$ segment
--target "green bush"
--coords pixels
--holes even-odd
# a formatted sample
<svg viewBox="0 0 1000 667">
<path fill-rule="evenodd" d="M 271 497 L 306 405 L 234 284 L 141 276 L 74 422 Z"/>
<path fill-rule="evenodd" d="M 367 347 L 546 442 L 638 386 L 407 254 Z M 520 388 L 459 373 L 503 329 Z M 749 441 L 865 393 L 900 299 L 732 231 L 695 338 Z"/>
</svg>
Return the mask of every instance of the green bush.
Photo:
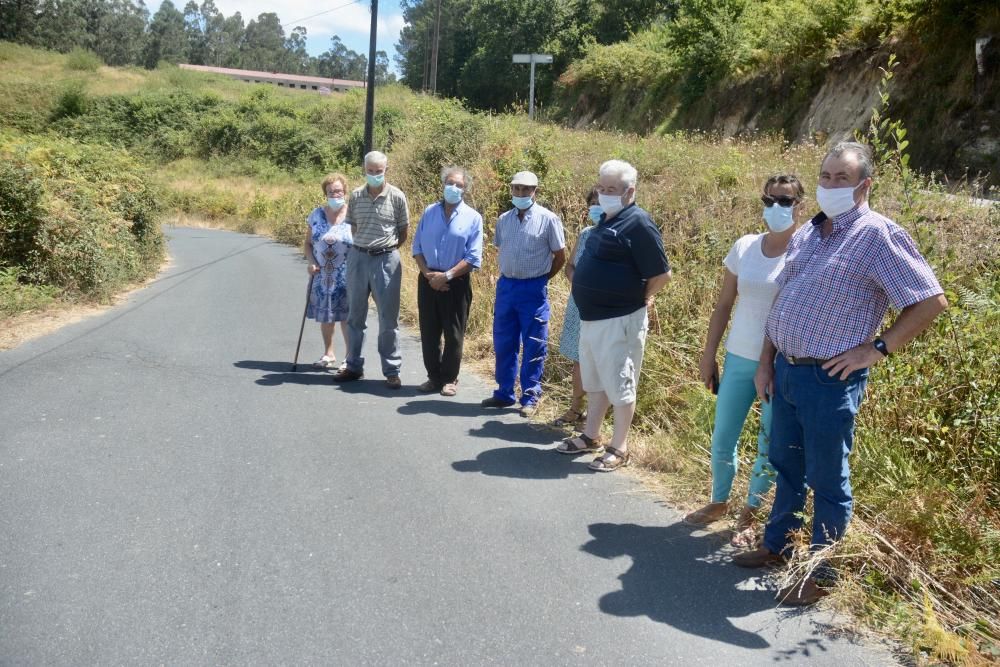
<svg viewBox="0 0 1000 667">
<path fill-rule="evenodd" d="M 65 66 L 68 70 L 88 72 L 96 72 L 103 62 L 99 56 L 93 52 L 79 47 L 76 47 L 66 55 Z"/>
<path fill-rule="evenodd" d="M 4 268 L 0 267 L 0 315 L 9 316 L 45 307 L 54 301 L 60 291 L 53 286 L 29 284 L 21 281 L 21 271 L 19 267 L 12 267 Z"/>
<path fill-rule="evenodd" d="M 85 146 L 59 139 L 0 134 L 0 268 L 15 269 L 19 282 L 47 286 L 93 298 L 107 298 L 126 284 L 152 274 L 157 269 L 162 252 L 162 240 L 157 221 L 159 206 L 156 192 L 150 185 L 148 173 L 128 155 L 99 146 Z"/>
<path fill-rule="evenodd" d="M 58 120 L 64 118 L 69 118 L 84 115 L 88 109 L 88 99 L 84 89 L 83 83 L 79 81 L 75 81 L 66 85 L 62 92 L 56 100 L 51 116 L 52 120 Z"/>
</svg>

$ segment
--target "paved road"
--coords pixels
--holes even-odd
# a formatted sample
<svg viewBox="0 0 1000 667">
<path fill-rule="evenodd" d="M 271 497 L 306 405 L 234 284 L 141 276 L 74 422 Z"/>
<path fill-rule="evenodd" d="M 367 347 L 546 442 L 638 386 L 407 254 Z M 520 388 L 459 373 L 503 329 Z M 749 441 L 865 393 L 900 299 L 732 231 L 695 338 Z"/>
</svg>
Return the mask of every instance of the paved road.
<svg viewBox="0 0 1000 667">
<path fill-rule="evenodd" d="M 305 291 L 305 270 L 294 250 L 260 238 L 208 230 L 168 229 L 174 263 L 157 282 L 106 313 L 0 355 L 0 663 L 13 665 L 210 664 L 549 664 L 641 665 L 890 664 L 888 651 L 827 635 L 825 615 L 778 610 L 759 580 L 727 564 L 717 539 L 682 526 L 675 511 L 659 502 L 625 474 L 597 475 L 550 451 L 557 434 L 530 426 L 514 412 L 484 414 L 477 405 L 489 388 L 486 380 L 465 375 L 457 399 L 420 396 L 412 389 L 422 378 L 416 339 L 404 340 L 403 390 L 391 393 L 377 377 L 339 389 L 322 373 L 288 372 Z M 307 325 L 306 359 L 316 357 L 318 332 Z M 369 371 L 377 375 L 377 355 L 369 349 Z"/>
</svg>

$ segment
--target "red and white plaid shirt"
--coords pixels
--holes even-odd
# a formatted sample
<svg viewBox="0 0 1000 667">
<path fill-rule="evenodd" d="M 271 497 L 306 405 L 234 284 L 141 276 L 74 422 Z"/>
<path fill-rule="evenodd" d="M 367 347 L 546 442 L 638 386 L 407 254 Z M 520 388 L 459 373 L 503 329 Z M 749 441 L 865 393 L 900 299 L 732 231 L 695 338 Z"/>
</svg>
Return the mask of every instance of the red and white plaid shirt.
<svg viewBox="0 0 1000 667">
<path fill-rule="evenodd" d="M 825 240 L 820 232 L 826 217 L 822 212 L 796 232 L 790 241 L 785 266 L 777 281 L 781 288 L 768 317 L 766 332 L 778 351 L 786 355 L 827 359 L 874 338 L 890 304 L 899 310 L 943 292 L 931 268 L 919 252 L 912 238 L 903 228 L 863 205 L 833 218 L 831 234 Z"/>
</svg>

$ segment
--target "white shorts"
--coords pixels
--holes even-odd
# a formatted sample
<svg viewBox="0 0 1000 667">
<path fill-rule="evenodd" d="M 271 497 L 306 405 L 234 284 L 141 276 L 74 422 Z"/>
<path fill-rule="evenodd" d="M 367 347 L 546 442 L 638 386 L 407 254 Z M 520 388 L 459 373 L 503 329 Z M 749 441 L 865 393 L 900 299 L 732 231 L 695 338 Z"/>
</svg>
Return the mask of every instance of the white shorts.
<svg viewBox="0 0 1000 667">
<path fill-rule="evenodd" d="M 589 393 L 605 392 L 612 406 L 620 406 L 636 402 L 636 391 L 641 368 L 648 325 L 647 310 L 643 307 L 628 315 L 604 320 L 582 321 L 580 326 L 579 359 L 583 389 Z"/>
</svg>

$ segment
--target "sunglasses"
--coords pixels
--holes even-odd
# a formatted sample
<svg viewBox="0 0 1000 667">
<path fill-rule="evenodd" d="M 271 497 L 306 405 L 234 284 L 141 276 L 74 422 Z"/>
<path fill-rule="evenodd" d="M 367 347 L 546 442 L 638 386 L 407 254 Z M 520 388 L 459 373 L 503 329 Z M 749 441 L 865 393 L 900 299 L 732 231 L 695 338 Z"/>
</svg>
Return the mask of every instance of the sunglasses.
<svg viewBox="0 0 1000 667">
<path fill-rule="evenodd" d="M 776 204 L 783 207 L 791 207 L 798 203 L 798 199 L 794 197 L 784 196 L 780 196 L 776 197 L 765 194 L 760 197 L 765 206 L 770 207 Z"/>
</svg>

